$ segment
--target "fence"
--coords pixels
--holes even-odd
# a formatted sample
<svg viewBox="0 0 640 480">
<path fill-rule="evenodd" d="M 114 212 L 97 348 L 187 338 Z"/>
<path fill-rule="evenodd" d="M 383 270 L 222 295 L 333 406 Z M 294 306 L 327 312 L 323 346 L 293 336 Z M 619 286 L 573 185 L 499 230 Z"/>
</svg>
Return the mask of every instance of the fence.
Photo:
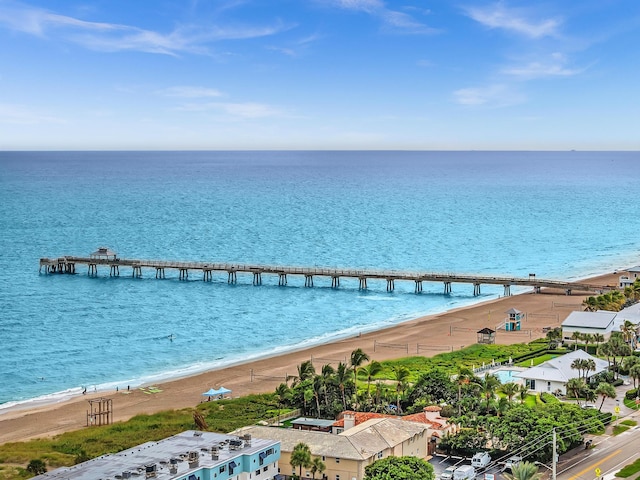
<svg viewBox="0 0 640 480">
<path fill-rule="evenodd" d="M 338 363 L 342 363 L 346 364 L 347 360 L 346 356 L 342 359 L 334 359 L 326 358 L 314 357 L 312 354 L 310 359 L 312 363 L 317 362 L 315 361 L 321 362 L 325 362 L 324 364 Z"/>
<path fill-rule="evenodd" d="M 417 344 L 416 349 L 416 353 L 419 354 L 421 350 L 428 351 L 453 351 L 453 346 L 441 345 L 435 345 Z"/>
<path fill-rule="evenodd" d="M 255 378 L 256 379 L 277 380 L 281 380 L 286 383 L 292 377 L 285 373 L 285 375 L 283 376 L 278 376 L 259 373 L 257 373 L 252 369 L 250 369 L 250 382 L 253 382 Z"/>
<path fill-rule="evenodd" d="M 406 351 L 406 352 L 408 356 L 409 350 L 409 344 L 407 344 L 382 343 L 375 340 L 374 341 L 374 352 L 375 352 L 377 348 L 386 348 L 401 349 Z"/>
</svg>

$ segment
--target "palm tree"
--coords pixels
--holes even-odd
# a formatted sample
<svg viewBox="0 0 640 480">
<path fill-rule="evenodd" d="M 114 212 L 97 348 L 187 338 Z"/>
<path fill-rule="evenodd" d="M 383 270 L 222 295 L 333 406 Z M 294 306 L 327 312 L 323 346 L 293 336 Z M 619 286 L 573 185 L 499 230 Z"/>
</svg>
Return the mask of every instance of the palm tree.
<svg viewBox="0 0 640 480">
<path fill-rule="evenodd" d="M 586 382 L 589 376 L 590 378 L 589 372 L 597 370 L 596 369 L 596 364 L 594 359 L 586 359 L 584 363 L 584 379 Z"/>
<path fill-rule="evenodd" d="M 591 343 L 594 341 L 594 337 L 593 334 L 587 333 L 585 333 L 582 337 L 585 343 L 585 350 L 588 354 L 589 350 L 588 349 L 589 343 Z"/>
<path fill-rule="evenodd" d="M 600 333 L 597 333 L 593 334 L 593 340 L 596 344 L 596 352 L 598 351 L 600 343 L 604 342 L 604 335 Z"/>
<path fill-rule="evenodd" d="M 528 394 L 529 389 L 526 384 L 521 384 L 518 389 L 517 393 L 520 398 L 520 402 L 523 404 Z"/>
<path fill-rule="evenodd" d="M 367 380 L 367 395 L 370 396 L 370 386 L 371 382 L 375 376 L 382 371 L 382 364 L 379 362 L 374 360 L 367 365 L 362 368 L 366 376 Z"/>
<path fill-rule="evenodd" d="M 632 365 L 629 369 L 629 376 L 633 378 L 634 384 L 634 388 L 636 388 L 637 382 L 640 382 L 640 364 L 634 364 L 636 365 Z"/>
<path fill-rule="evenodd" d="M 323 385 L 323 390 L 324 394 L 325 404 L 328 408 L 329 404 L 328 397 L 328 386 L 331 380 L 335 374 L 335 369 L 331 365 L 327 364 L 322 366 L 321 374 Z"/>
<path fill-rule="evenodd" d="M 342 399 L 343 409 L 347 410 L 346 409 L 346 397 L 345 395 L 346 383 L 348 380 L 349 375 L 347 365 L 341 362 L 340 362 L 336 370 L 334 378 L 340 390 Z"/>
<path fill-rule="evenodd" d="M 298 380 L 301 382 L 310 378 L 312 378 L 315 373 L 315 368 L 311 360 L 302 362 L 297 368 L 298 374 Z"/>
<path fill-rule="evenodd" d="M 359 348 L 351 352 L 350 360 L 350 364 L 353 369 L 354 375 L 354 381 L 355 389 L 357 392 L 357 371 L 360 366 L 365 362 L 370 360 L 369 356 L 361 349 Z"/>
<path fill-rule="evenodd" d="M 507 396 L 509 402 L 511 402 L 513 397 L 517 394 L 519 389 L 519 385 L 516 383 L 512 382 L 508 382 L 508 383 L 503 384 L 498 387 L 498 391 L 502 393 Z"/>
<path fill-rule="evenodd" d="M 578 378 L 582 379 L 583 375 L 583 370 L 584 370 L 586 366 L 585 364 L 586 360 L 585 359 L 577 358 L 578 359 L 574 359 L 570 366 L 571 369 L 579 371 L 578 372 Z"/>
<path fill-rule="evenodd" d="M 582 338 L 582 334 L 580 332 L 576 331 L 574 331 L 571 336 L 571 339 L 575 340 L 574 350 L 577 350 L 578 346 L 578 341 Z"/>
<path fill-rule="evenodd" d="M 407 381 L 410 375 L 408 368 L 402 365 L 398 365 L 393 368 L 394 379 L 396 382 L 396 404 L 397 412 L 400 413 L 402 412 L 400 404 L 401 393 L 405 390 Z"/>
<path fill-rule="evenodd" d="M 310 468 L 312 464 L 311 457 L 311 453 L 310 449 L 308 445 L 302 442 L 301 442 L 296 445 L 292 451 L 290 459 L 290 463 L 294 470 L 297 466 L 299 469 L 299 478 L 302 478 L 302 468 Z"/>
<path fill-rule="evenodd" d="M 574 395 L 578 404 L 579 404 L 580 393 L 586 386 L 585 382 L 580 378 L 573 378 L 569 379 L 566 385 L 567 390 L 571 391 Z"/>
<path fill-rule="evenodd" d="M 315 480 L 315 476 L 318 472 L 321 476 L 324 471 L 325 471 L 326 467 L 325 463 L 322 461 L 320 457 L 315 457 L 312 462 L 310 470 L 312 474 L 312 479 Z"/>
<path fill-rule="evenodd" d="M 630 346 L 631 350 L 635 349 L 637 334 L 637 326 L 630 321 L 626 319 L 624 323 L 620 328 L 624 339 Z"/>
<path fill-rule="evenodd" d="M 487 373 L 484 378 L 481 382 L 481 386 L 483 394 L 485 398 L 486 406 L 486 410 L 488 414 L 489 411 L 490 401 L 494 396 L 496 389 L 500 386 L 500 382 L 496 376 L 492 374 Z"/>
<path fill-rule="evenodd" d="M 616 396 L 616 391 L 614 387 L 610 384 L 605 382 L 600 382 L 595 391 L 596 394 L 601 395 L 602 399 L 601 404 L 598 410 L 601 411 L 604 402 L 606 398 L 610 398 L 614 399 Z"/>
<path fill-rule="evenodd" d="M 609 370 L 611 367 L 611 358 L 613 354 L 613 350 L 610 344 L 608 342 L 600 345 L 598 349 L 598 354 L 601 356 L 605 356 L 607 360 Z"/>
<path fill-rule="evenodd" d="M 592 296 L 590 296 L 581 303 L 585 307 L 585 311 L 591 311 L 589 312 L 597 311 L 598 307 L 598 302 L 596 297 Z"/>
<path fill-rule="evenodd" d="M 462 385 L 466 385 L 474 378 L 474 374 L 472 370 L 467 367 L 459 366 L 458 369 L 456 380 L 458 387 L 458 400 L 457 398 L 458 406 L 458 415 L 461 416 L 461 395 Z"/>
<path fill-rule="evenodd" d="M 276 388 L 275 393 L 278 398 L 278 422 L 280 415 L 280 411 L 285 402 L 288 401 L 291 395 L 291 391 L 286 383 L 282 383 Z"/>
<path fill-rule="evenodd" d="M 631 350 L 629 346 L 625 342 L 621 334 L 614 335 L 612 334 L 607 343 L 611 348 L 611 354 L 613 361 L 613 369 L 617 379 L 618 377 L 617 357 L 623 357 L 631 355 Z"/>
<path fill-rule="evenodd" d="M 503 476 L 508 480 L 541 480 L 541 475 L 538 471 L 538 467 L 534 463 L 523 461 L 516 465 L 511 468 L 511 474 L 503 473 Z"/>
<path fill-rule="evenodd" d="M 313 379 L 313 393 L 316 403 L 317 412 L 316 413 L 319 418 L 321 416 L 320 403 L 320 396 L 322 392 L 324 387 L 324 383 L 321 375 L 316 375 Z"/>
</svg>

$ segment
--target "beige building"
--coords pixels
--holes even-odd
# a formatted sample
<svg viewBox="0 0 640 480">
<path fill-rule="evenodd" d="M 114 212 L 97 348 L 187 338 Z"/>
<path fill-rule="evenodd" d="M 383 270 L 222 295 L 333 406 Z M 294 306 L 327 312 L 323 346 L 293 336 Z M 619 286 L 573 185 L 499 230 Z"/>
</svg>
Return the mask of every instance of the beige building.
<svg viewBox="0 0 640 480">
<path fill-rule="evenodd" d="M 301 442 L 309 446 L 313 458 L 319 457 L 327 465 L 322 477 L 328 480 L 361 480 L 364 476 L 366 466 L 379 459 L 391 456 L 414 456 L 420 458 L 427 458 L 428 428 L 427 424 L 406 421 L 393 418 L 373 418 L 338 434 L 260 426 L 244 427 L 235 431 L 237 435 L 249 434 L 256 437 L 281 442 L 281 456 L 279 462 L 279 473 L 286 475 L 298 474 L 290 464 L 291 453 L 296 445 Z M 302 476 L 306 478 L 312 478 L 311 472 L 303 469 Z"/>
</svg>

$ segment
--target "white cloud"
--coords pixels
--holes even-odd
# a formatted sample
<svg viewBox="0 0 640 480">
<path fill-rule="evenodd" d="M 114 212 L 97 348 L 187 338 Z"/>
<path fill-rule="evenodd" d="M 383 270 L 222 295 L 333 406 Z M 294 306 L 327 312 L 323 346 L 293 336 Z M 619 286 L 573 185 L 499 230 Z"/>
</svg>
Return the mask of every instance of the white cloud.
<svg viewBox="0 0 640 480">
<path fill-rule="evenodd" d="M 514 32 L 535 39 L 550 36 L 556 36 L 558 33 L 558 29 L 562 22 L 558 19 L 554 18 L 549 18 L 538 20 L 534 20 L 525 18 L 525 12 L 520 10 L 506 8 L 501 1 L 498 3 L 484 7 L 469 7 L 465 8 L 465 13 L 471 18 L 487 27 L 494 29 L 502 29 Z"/>
<path fill-rule="evenodd" d="M 282 111 L 272 106 L 265 104 L 253 102 L 236 103 L 210 102 L 211 103 L 190 104 L 184 105 L 178 108 L 178 110 L 185 111 L 218 111 L 229 115 L 238 119 L 250 119 L 272 117 L 282 116 Z"/>
<path fill-rule="evenodd" d="M 46 114 L 22 105 L 10 104 L 0 104 L 0 123 L 24 125 L 50 123 L 61 124 L 66 122 L 63 119 Z"/>
<path fill-rule="evenodd" d="M 167 34 L 127 25 L 86 21 L 50 12 L 46 10 L 27 6 L 17 3 L 0 5 L 0 23 L 13 30 L 43 37 L 57 35 L 66 40 L 71 41 L 89 49 L 104 51 L 120 51 L 129 50 L 172 55 L 183 53 L 208 54 L 206 44 L 221 40 L 238 40 L 269 36 L 290 28 L 280 23 L 266 26 L 226 26 L 222 27 L 213 25 L 180 27 L 174 29 Z"/>
<path fill-rule="evenodd" d="M 379 0 L 325 0 L 324 3 L 344 9 L 348 10 L 364 12 L 380 19 L 383 23 L 386 29 L 391 29 L 396 32 L 419 34 L 430 34 L 437 33 L 437 30 L 422 23 L 416 20 L 410 14 L 389 9 L 383 1 Z"/>
<path fill-rule="evenodd" d="M 218 97 L 223 95 L 219 90 L 209 88 L 192 86 L 175 86 L 157 91 L 159 95 L 170 97 L 191 98 L 199 98 Z"/>
<path fill-rule="evenodd" d="M 523 65 L 502 68 L 501 73 L 525 80 L 531 79 L 551 77 L 569 77 L 582 73 L 585 69 L 572 69 L 566 67 L 567 60 L 564 55 L 557 53 L 553 53 L 550 58 L 543 61 L 532 61 Z"/>
<path fill-rule="evenodd" d="M 482 87 L 476 87 L 460 89 L 453 92 L 455 102 L 462 105 L 473 106 L 505 107 L 525 102 L 524 96 L 518 93 L 513 91 L 511 87 L 503 84 L 493 84 Z"/>
</svg>

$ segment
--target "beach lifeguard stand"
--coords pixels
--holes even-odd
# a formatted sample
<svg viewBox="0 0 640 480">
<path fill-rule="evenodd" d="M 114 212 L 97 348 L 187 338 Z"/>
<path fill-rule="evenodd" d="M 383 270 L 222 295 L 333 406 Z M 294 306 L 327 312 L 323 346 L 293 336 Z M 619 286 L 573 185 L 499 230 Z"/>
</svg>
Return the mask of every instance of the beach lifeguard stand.
<svg viewBox="0 0 640 480">
<path fill-rule="evenodd" d="M 495 331 L 487 327 L 486 327 L 477 332 L 477 343 L 482 344 L 495 344 Z"/>
<path fill-rule="evenodd" d="M 515 308 L 511 308 L 506 312 L 508 316 L 505 320 L 505 331 L 521 331 L 521 322 L 524 318 L 524 313 L 520 311 Z"/>
</svg>

